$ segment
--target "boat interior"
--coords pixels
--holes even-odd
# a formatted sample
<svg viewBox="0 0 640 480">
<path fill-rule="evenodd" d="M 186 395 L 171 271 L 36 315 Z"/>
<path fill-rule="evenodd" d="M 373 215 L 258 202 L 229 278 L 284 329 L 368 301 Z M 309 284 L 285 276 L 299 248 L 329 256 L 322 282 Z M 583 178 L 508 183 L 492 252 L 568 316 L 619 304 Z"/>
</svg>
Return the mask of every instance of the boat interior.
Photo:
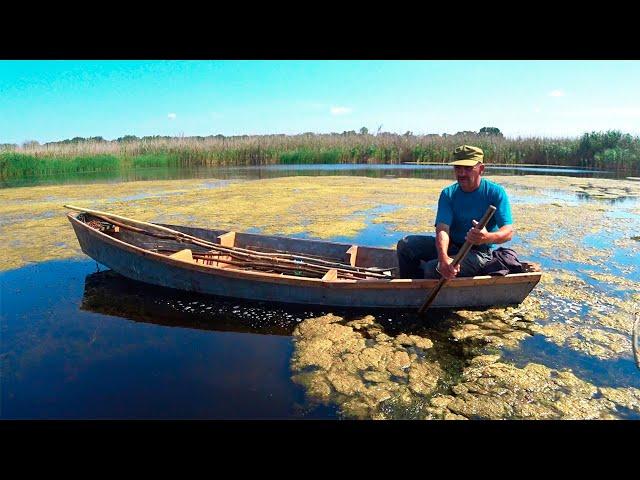
<svg viewBox="0 0 640 480">
<path fill-rule="evenodd" d="M 283 255 L 302 257 L 303 267 L 306 263 L 313 264 L 320 261 L 358 269 L 371 269 L 366 278 L 398 278 L 398 265 L 395 249 L 361 246 L 352 244 L 247 233 L 224 230 L 217 230 L 166 224 L 157 225 L 186 234 L 216 245 L 236 250 L 243 254 L 252 255 L 270 254 L 279 258 Z M 255 265 L 227 263 L 235 260 L 229 255 L 224 255 L 208 246 L 196 244 L 173 238 L 160 238 L 127 228 L 106 221 L 103 217 L 97 217 L 84 213 L 79 219 L 106 234 L 124 242 L 147 250 L 174 258 L 199 264 L 232 269 L 255 269 Z M 333 269 L 318 275 L 327 281 L 340 275 Z M 264 260 L 263 256 L 254 260 Z"/>
<path fill-rule="evenodd" d="M 334 280 L 338 278 L 374 279 L 390 279 L 399 278 L 396 250 L 390 248 L 370 247 L 344 243 L 265 235 L 224 230 L 217 230 L 166 224 L 153 224 L 189 235 L 203 241 L 202 245 L 176 238 L 159 230 L 152 232 L 149 226 L 146 230 L 88 214 L 83 212 L 77 218 L 106 234 L 131 245 L 187 262 L 227 269 L 264 271 Z M 540 272 L 539 265 L 529 262 L 522 262 L 525 272 Z M 217 246 L 225 248 L 218 251 Z M 280 261 L 285 258 L 285 265 Z"/>
</svg>

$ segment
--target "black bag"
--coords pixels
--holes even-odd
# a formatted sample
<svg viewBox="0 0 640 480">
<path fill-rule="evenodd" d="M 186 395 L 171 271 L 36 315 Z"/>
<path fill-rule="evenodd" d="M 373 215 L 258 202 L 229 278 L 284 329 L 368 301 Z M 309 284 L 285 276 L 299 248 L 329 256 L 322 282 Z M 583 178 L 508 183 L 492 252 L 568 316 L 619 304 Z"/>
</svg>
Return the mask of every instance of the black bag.
<svg viewBox="0 0 640 480">
<path fill-rule="evenodd" d="M 504 276 L 511 273 L 523 273 L 524 269 L 523 266 L 518 259 L 515 251 L 509 248 L 501 247 L 492 251 L 492 259 L 482 268 L 478 274 L 479 275 Z"/>
</svg>

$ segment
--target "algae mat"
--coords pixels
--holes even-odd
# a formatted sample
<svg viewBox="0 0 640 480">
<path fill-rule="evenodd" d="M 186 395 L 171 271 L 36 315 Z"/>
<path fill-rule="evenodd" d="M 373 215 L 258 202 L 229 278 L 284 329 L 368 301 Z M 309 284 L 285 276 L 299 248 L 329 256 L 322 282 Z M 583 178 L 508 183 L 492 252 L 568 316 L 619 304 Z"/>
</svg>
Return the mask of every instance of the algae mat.
<svg viewBox="0 0 640 480">
<path fill-rule="evenodd" d="M 413 326 L 397 332 L 395 320 L 365 316 L 357 319 L 328 316 L 304 319 L 294 333 L 294 351 L 291 361 L 292 381 L 304 386 L 310 401 L 336 405 L 345 418 L 626 418 L 640 415 L 640 379 L 632 367 L 631 327 L 640 300 L 639 239 L 640 231 L 640 186 L 637 182 L 538 176 L 488 177 L 504 185 L 511 196 L 516 232 L 512 245 L 523 257 L 542 263 L 546 274 L 531 296 L 518 308 L 453 312 L 434 327 Z M 393 246 L 403 233 L 431 233 L 439 191 L 452 181 L 421 179 L 386 179 L 332 176 L 328 177 L 290 177 L 251 181 L 207 179 L 32 187 L 0 190 L 0 238 L 5 246 L 0 269 L 7 270 L 46 260 L 83 257 L 61 205 L 71 203 L 149 221 L 326 239 L 355 236 L 373 225 L 391 233 L 374 241 L 380 246 Z"/>
</svg>

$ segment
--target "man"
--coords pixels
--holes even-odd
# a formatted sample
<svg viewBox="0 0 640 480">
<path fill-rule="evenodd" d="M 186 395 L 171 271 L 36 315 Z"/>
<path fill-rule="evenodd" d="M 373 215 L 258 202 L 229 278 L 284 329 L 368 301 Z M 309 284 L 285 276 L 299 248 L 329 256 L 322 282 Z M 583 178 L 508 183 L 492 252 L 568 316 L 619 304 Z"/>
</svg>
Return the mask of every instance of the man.
<svg viewBox="0 0 640 480">
<path fill-rule="evenodd" d="M 484 154 L 481 148 L 465 145 L 455 148 L 452 162 L 457 182 L 443 189 L 440 195 L 435 223 L 436 236 L 410 235 L 398 241 L 397 248 L 400 273 L 401 278 L 443 278 L 451 279 L 457 276 L 475 276 L 491 258 L 491 251 L 495 244 L 500 244 L 511 240 L 514 234 L 509 200 L 503 187 L 482 177 L 484 170 Z M 467 239 L 473 245 L 461 263 L 454 267 L 450 264 Z M 497 208 L 486 228 L 479 230 L 475 228 L 490 204 Z"/>
</svg>

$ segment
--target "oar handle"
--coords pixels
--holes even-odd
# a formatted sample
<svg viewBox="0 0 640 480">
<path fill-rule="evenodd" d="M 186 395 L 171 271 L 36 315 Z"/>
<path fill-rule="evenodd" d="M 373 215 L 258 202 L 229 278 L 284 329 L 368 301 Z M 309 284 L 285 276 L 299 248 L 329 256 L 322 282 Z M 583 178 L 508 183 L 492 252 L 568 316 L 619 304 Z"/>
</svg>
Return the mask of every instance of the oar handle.
<svg viewBox="0 0 640 480">
<path fill-rule="evenodd" d="M 448 280 L 443 277 L 432 291 L 420 308 L 417 313 L 421 314 L 432 304 L 440 290 Z M 475 228 L 481 230 L 486 227 L 496 210 L 496 206 L 490 205 L 489 206 L 481 220 Z M 473 245 L 468 241 L 466 241 L 454 259 L 451 265 L 455 267 L 462 261 Z"/>
</svg>

